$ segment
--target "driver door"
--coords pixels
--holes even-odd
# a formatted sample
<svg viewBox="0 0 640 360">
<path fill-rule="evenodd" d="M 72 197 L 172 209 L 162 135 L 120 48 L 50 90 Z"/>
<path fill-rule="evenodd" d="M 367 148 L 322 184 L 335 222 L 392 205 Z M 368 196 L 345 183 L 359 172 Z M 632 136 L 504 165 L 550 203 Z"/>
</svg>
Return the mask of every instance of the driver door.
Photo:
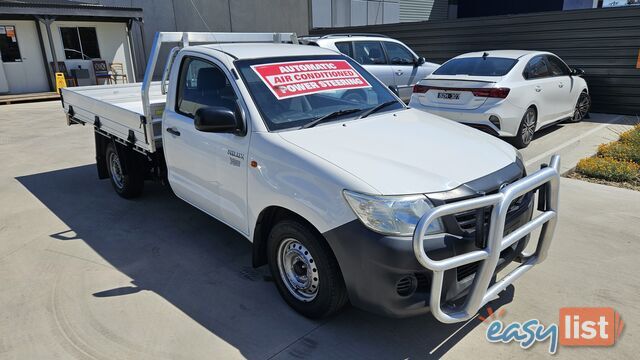
<svg viewBox="0 0 640 360">
<path fill-rule="evenodd" d="M 392 68 L 395 84 L 398 90 L 398 95 L 403 101 L 407 101 L 410 99 L 413 89 L 413 85 L 427 75 L 419 72 L 421 68 L 416 65 L 416 57 L 411 51 L 404 46 L 394 42 L 387 41 L 383 42 L 386 53 Z"/>
<path fill-rule="evenodd" d="M 212 106 L 229 108 L 242 114 L 237 99 L 236 92 L 225 66 L 215 61 L 192 56 L 184 56 L 181 62 L 175 95 L 175 105 L 172 109 L 166 108 L 163 119 L 163 145 L 168 171 L 169 182 L 176 195 L 198 208 L 245 234 L 248 233 L 246 192 L 247 170 L 247 155 L 250 137 L 228 133 L 201 132 L 194 127 L 194 115 L 198 109 Z"/>
</svg>

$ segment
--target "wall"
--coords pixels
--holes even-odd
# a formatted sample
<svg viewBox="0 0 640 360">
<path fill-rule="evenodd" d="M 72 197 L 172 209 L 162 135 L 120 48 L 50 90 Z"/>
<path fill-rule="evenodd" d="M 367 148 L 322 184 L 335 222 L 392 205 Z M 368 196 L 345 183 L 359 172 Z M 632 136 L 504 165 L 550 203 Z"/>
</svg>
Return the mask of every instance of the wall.
<svg viewBox="0 0 640 360">
<path fill-rule="evenodd" d="M 400 0 L 399 17 L 400 22 L 410 22 L 432 20 L 442 20 L 448 18 L 449 0 Z"/>
<path fill-rule="evenodd" d="M 636 68 L 640 47 L 640 7 L 592 9 L 517 15 L 421 22 L 346 28 L 340 31 L 381 33 L 403 41 L 427 60 L 441 63 L 462 53 L 494 49 L 522 49 L 551 51 L 563 58 L 570 66 L 584 69 L 593 99 L 593 111 L 626 114 L 640 114 L 640 69 Z M 331 33 L 335 29 L 314 29 L 313 34 Z"/>
<path fill-rule="evenodd" d="M 339 27 L 365 25 L 395 23 L 400 22 L 400 2 L 404 0 L 311 0 L 312 12 L 312 16 L 311 27 Z M 417 0 L 420 1 L 434 1 L 432 0 Z"/>
<path fill-rule="evenodd" d="M 60 31 L 60 27 L 95 27 L 96 31 L 101 59 L 106 60 L 108 64 L 113 63 L 122 63 L 130 83 L 134 77 L 132 59 L 129 47 L 127 34 L 126 23 L 120 23 L 87 22 L 73 21 L 55 21 L 51 26 L 51 30 L 56 54 L 58 61 L 66 61 L 69 71 L 73 68 L 72 64 L 79 65 L 83 62 L 71 60 L 65 60 L 64 50 Z M 54 61 L 48 45 L 49 43 L 45 27 L 41 26 L 42 37 L 45 44 L 45 48 L 48 63 Z M 84 68 L 92 65 L 83 65 Z"/>
</svg>

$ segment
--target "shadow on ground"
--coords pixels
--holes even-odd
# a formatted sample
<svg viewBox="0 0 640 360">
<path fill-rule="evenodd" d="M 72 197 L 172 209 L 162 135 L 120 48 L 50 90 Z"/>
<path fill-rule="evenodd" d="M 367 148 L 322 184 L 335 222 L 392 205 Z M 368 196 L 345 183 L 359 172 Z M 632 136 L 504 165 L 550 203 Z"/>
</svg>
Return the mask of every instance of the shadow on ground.
<svg viewBox="0 0 640 360">
<path fill-rule="evenodd" d="M 352 358 L 439 358 L 481 322 L 475 319 L 461 329 L 461 324 L 447 325 L 439 323 L 430 315 L 407 319 L 388 319 L 350 308 L 338 315 L 322 322 L 311 321 L 296 314 L 281 300 L 265 267 L 258 269 L 251 268 L 251 243 L 231 229 L 178 199 L 168 189 L 149 182 L 142 199 L 126 201 L 115 195 L 108 181 L 98 181 L 94 164 L 78 167 L 20 177 L 16 179 L 69 227 L 69 231 L 51 234 L 52 241 L 83 241 L 113 266 L 132 279 L 131 286 L 108 288 L 91 295 L 98 297 L 133 296 L 143 290 L 158 294 L 204 327 L 236 348 L 247 358 L 334 358 L 338 356 Z M 512 287 L 490 306 L 495 309 L 513 299 Z"/>
</svg>

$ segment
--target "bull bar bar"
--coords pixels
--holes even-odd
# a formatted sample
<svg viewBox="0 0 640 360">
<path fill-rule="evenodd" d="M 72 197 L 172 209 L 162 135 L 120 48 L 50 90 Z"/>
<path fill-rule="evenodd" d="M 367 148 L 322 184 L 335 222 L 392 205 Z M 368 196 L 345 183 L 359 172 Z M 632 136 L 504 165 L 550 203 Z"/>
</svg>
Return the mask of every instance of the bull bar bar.
<svg viewBox="0 0 640 360">
<path fill-rule="evenodd" d="M 470 319 L 485 305 L 535 265 L 545 260 L 556 227 L 559 195 L 559 180 L 560 158 L 558 154 L 551 157 L 549 165 L 501 189 L 498 193 L 438 206 L 428 211 L 420 218 L 413 235 L 413 251 L 420 264 L 433 272 L 430 301 L 430 309 L 436 319 L 444 323 L 455 323 Z M 492 207 L 489 223 L 489 230 L 485 248 L 439 260 L 434 260 L 427 255 L 424 249 L 425 234 L 430 224 L 441 217 L 484 207 Z M 444 310 L 441 303 L 443 289 L 444 272 L 477 261 L 481 262 L 470 287 L 464 303 L 459 309 Z M 537 216 L 507 235 L 503 236 L 506 220 L 507 212 L 511 203 L 520 196 L 541 188 L 545 189 L 539 195 L 538 202 L 543 204 L 542 212 Z M 520 265 L 494 284 L 489 286 L 497 267 L 501 251 L 511 246 L 517 241 L 530 234 L 541 226 L 541 230 L 536 248 L 532 253 L 520 253 Z"/>
</svg>

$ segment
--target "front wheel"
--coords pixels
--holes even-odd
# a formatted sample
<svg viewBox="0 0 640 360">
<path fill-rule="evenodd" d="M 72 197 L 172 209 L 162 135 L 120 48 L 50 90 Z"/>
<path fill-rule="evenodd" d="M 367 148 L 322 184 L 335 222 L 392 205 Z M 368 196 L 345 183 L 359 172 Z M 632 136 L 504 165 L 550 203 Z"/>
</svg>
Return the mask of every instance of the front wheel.
<svg viewBox="0 0 640 360">
<path fill-rule="evenodd" d="M 348 301 L 346 289 L 337 261 L 326 242 L 308 226 L 294 220 L 284 220 L 275 225 L 270 233 L 268 241 L 269 266 L 277 287 L 282 297 L 291 307 L 304 316 L 311 318 L 323 318 L 338 312 Z"/>
<path fill-rule="evenodd" d="M 579 122 L 586 118 L 587 118 L 588 114 L 591 104 L 590 96 L 587 92 L 583 91 L 580 96 L 576 104 L 573 115 L 570 121 L 574 123 Z"/>
<path fill-rule="evenodd" d="M 520 123 L 517 134 L 513 139 L 512 137 L 512 143 L 516 148 L 521 149 L 527 147 L 531 142 L 534 136 L 535 131 L 537 123 L 537 113 L 534 107 L 529 107 L 525 113 Z"/>
</svg>

